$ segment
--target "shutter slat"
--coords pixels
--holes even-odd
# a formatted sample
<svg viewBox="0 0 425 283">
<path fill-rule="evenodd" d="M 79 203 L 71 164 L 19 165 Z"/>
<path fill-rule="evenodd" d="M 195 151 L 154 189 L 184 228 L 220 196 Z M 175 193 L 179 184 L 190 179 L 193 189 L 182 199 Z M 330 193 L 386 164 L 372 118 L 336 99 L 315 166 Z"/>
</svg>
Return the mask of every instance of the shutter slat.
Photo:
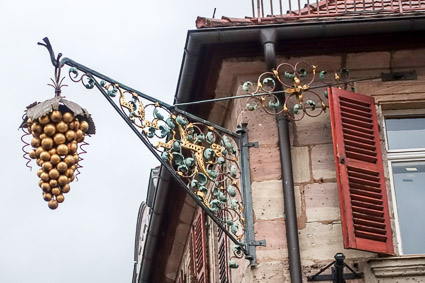
<svg viewBox="0 0 425 283">
<path fill-rule="evenodd" d="M 355 109 L 358 111 L 362 112 L 366 114 L 369 114 L 371 112 L 369 107 L 364 107 L 361 105 L 356 104 L 352 103 L 350 103 L 347 99 L 346 101 L 342 100 L 340 102 L 340 106 L 345 106 L 350 108 Z"/>
<path fill-rule="evenodd" d="M 349 113 L 357 115 L 362 116 L 369 118 L 373 117 L 372 116 L 369 111 L 365 112 L 361 111 L 359 111 L 350 107 L 346 107 L 341 105 L 341 107 L 340 107 L 343 113 L 344 112 Z"/>
<path fill-rule="evenodd" d="M 353 135 L 355 136 L 359 135 L 369 140 L 374 140 L 374 134 L 373 130 L 360 127 L 357 127 L 359 126 L 343 123 L 342 122 L 343 130 L 343 131 Z"/>
<path fill-rule="evenodd" d="M 364 196 L 372 198 L 379 200 L 383 199 L 382 198 L 381 193 L 375 193 L 368 191 L 361 190 L 355 189 L 350 189 L 351 196 L 352 195 L 357 195 Z"/>
<path fill-rule="evenodd" d="M 227 236 L 223 231 L 223 230 L 218 227 L 217 226 L 218 234 L 218 248 L 219 252 L 218 253 L 219 277 L 220 283 L 229 283 L 230 281 L 230 277 L 228 268 L 227 241 Z M 218 218 L 224 221 L 225 221 L 224 213 L 222 210 L 217 214 Z"/>
<path fill-rule="evenodd" d="M 367 116 L 363 114 L 362 116 L 354 114 L 350 112 L 342 111 L 342 116 L 348 118 L 352 120 L 359 121 L 361 121 L 365 123 L 370 124 L 373 122 L 369 117 L 371 115 L 367 115 Z"/>
<path fill-rule="evenodd" d="M 354 223 L 357 224 L 370 227 L 374 227 L 382 229 L 385 229 L 385 224 L 373 221 L 358 218 L 354 218 Z"/>
<path fill-rule="evenodd" d="M 374 240 L 378 241 L 385 242 L 387 241 L 387 237 L 367 232 L 356 230 L 355 231 L 355 235 L 358 237 L 366 239 Z"/>
<path fill-rule="evenodd" d="M 345 144 L 350 146 L 359 148 L 366 149 L 371 151 L 375 151 L 377 149 L 374 146 L 358 142 L 351 140 L 345 140 Z"/>
<path fill-rule="evenodd" d="M 372 97 L 366 96 L 335 88 L 328 89 L 331 119 L 338 187 L 340 202 L 341 218 L 344 240 L 344 247 L 388 254 L 393 254 L 392 232 L 389 217 L 387 195 L 386 191 L 378 126 L 374 100 Z"/>
<path fill-rule="evenodd" d="M 348 177 L 350 181 L 357 184 L 364 185 L 377 188 L 380 188 L 380 183 L 371 181 L 366 179 L 358 178 L 355 176 L 349 174 Z"/>
<path fill-rule="evenodd" d="M 357 195 L 353 193 L 351 195 L 351 199 L 363 202 L 371 203 L 379 205 L 382 205 L 382 200 L 374 198 L 366 197 L 368 196 Z"/>
<path fill-rule="evenodd" d="M 375 177 L 379 177 L 379 172 L 374 171 L 363 168 L 359 168 L 354 166 L 347 166 L 347 169 L 352 172 L 358 172 L 367 175 L 373 176 Z"/>
<path fill-rule="evenodd" d="M 353 219 L 361 219 L 371 221 L 382 223 L 385 225 L 385 220 L 381 217 L 376 217 L 368 214 L 364 214 L 356 212 L 353 212 Z"/>
<path fill-rule="evenodd" d="M 372 129 L 373 127 L 372 123 L 367 123 L 352 119 L 348 118 L 344 116 L 342 116 L 342 121 L 347 124 L 362 127 L 368 129 Z"/>
<path fill-rule="evenodd" d="M 372 176 L 369 174 L 365 174 L 360 172 L 352 171 L 349 169 L 348 168 L 349 175 L 357 178 L 364 179 L 368 180 L 373 181 L 373 182 L 378 184 L 378 188 L 379 186 L 379 180 L 380 182 L 379 176 Z"/>
<path fill-rule="evenodd" d="M 376 156 L 376 152 L 356 147 L 351 147 L 353 146 L 346 145 L 346 151 L 355 152 L 362 154 L 362 155 L 371 156 L 371 158 L 374 158 Z"/>
<path fill-rule="evenodd" d="M 377 158 L 370 156 L 355 152 L 350 151 L 346 151 L 346 156 L 350 158 L 359 160 L 364 161 L 371 163 L 376 163 L 377 159 Z"/>
<path fill-rule="evenodd" d="M 365 207 L 354 206 L 353 204 L 352 209 L 355 213 L 356 212 L 360 213 L 374 216 L 379 217 L 383 217 L 384 213 L 381 211 L 376 210 L 372 209 L 364 208 Z"/>
<path fill-rule="evenodd" d="M 376 210 L 383 211 L 383 206 L 381 205 L 377 205 L 366 202 L 359 201 L 355 200 L 351 200 L 353 201 L 351 202 L 353 206 L 368 208 L 373 209 L 371 210 Z"/>
<path fill-rule="evenodd" d="M 355 229 L 359 231 L 362 231 L 371 233 L 381 235 L 386 235 L 386 231 L 385 228 L 383 229 L 368 226 L 358 225 L 354 225 Z"/>
<path fill-rule="evenodd" d="M 370 102 L 366 102 L 358 99 L 354 99 L 349 97 L 344 96 L 340 96 L 340 101 L 343 102 L 349 103 L 355 106 L 354 108 L 360 107 L 364 109 L 364 111 L 369 112 L 371 112 L 370 105 L 371 105 Z M 348 92 L 350 93 L 352 93 L 353 92 Z M 349 91 L 345 91 L 347 92 Z"/>
<path fill-rule="evenodd" d="M 381 193 L 382 193 L 380 188 L 373 187 L 365 185 L 366 184 L 361 184 L 353 182 L 355 180 L 351 180 L 353 181 L 349 182 L 350 189 L 363 191 L 371 193 L 375 193 L 379 195 L 380 197 Z M 376 197 L 372 195 L 371 198 Z"/>
<path fill-rule="evenodd" d="M 353 131 L 344 130 L 343 133 L 344 139 L 352 141 L 360 142 L 361 143 L 368 144 L 373 146 L 375 145 L 375 141 L 372 139 L 365 138 L 365 137 L 358 133 L 352 132 Z"/>
<path fill-rule="evenodd" d="M 207 283 L 207 268 L 206 247 L 206 243 L 205 222 L 204 215 L 202 209 L 198 208 L 193 222 L 192 231 L 193 255 L 194 267 L 196 279 L 196 283 Z"/>
</svg>

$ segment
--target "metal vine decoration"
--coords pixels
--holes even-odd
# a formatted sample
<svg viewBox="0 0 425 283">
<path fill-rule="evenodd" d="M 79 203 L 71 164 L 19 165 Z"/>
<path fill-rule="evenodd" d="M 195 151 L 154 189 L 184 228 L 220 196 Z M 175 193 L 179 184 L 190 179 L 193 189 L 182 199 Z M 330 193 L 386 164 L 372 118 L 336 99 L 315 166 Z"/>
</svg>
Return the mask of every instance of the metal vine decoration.
<svg viewBox="0 0 425 283">
<path fill-rule="evenodd" d="M 161 159 L 172 168 L 184 182 L 189 189 L 197 196 L 208 209 L 216 215 L 221 210 L 225 216 L 223 222 L 234 236 L 240 241 L 244 234 L 244 224 L 242 196 L 240 189 L 240 175 L 238 155 L 238 143 L 234 138 L 202 122 L 192 121 L 184 115 L 173 111 L 158 102 L 150 101 L 145 105 L 139 94 L 124 88 L 117 84 L 98 79 L 89 73 L 80 74 L 77 68 L 73 67 L 68 70 L 71 81 L 82 83 L 88 89 L 98 86 L 111 98 L 115 98 L 114 102 L 136 127 L 140 128 L 144 137 L 157 152 Z"/>
<path fill-rule="evenodd" d="M 328 107 L 321 96 L 317 92 L 313 91 L 311 85 L 315 82 L 316 78 L 317 66 L 304 62 L 299 62 L 294 65 L 287 63 L 282 63 L 270 72 L 264 72 L 258 78 L 256 88 L 252 82 L 248 81 L 243 84 L 243 90 L 253 96 L 248 98 L 246 106 L 247 110 L 252 111 L 256 110 L 259 104 L 268 114 L 275 115 L 283 113 L 292 120 L 297 121 L 302 119 L 306 115 L 310 117 L 316 117 L 325 112 Z M 345 67 L 339 71 L 335 71 L 331 74 L 325 70 L 319 72 L 319 80 L 326 85 L 337 84 L 346 84 L 349 77 L 349 72 Z M 279 97 L 283 92 L 287 96 Z M 327 90 L 324 95 L 327 99 Z"/>
</svg>

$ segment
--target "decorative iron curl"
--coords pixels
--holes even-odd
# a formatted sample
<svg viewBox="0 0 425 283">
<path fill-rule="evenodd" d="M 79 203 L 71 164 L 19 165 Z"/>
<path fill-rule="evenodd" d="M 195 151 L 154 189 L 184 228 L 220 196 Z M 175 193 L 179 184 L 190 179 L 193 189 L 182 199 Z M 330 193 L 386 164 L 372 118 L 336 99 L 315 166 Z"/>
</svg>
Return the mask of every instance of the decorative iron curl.
<svg viewBox="0 0 425 283">
<path fill-rule="evenodd" d="M 298 62 L 294 65 L 287 63 L 282 63 L 270 72 L 265 72 L 259 75 L 255 88 L 252 82 L 248 81 L 243 84 L 243 90 L 253 95 L 247 99 L 246 105 L 247 111 L 255 111 L 259 105 L 267 113 L 271 115 L 277 115 L 283 113 L 290 119 L 296 121 L 300 120 L 306 116 L 312 117 L 316 117 L 325 112 L 328 107 L 321 96 L 315 92 L 311 90 L 312 84 L 316 81 L 317 67 L 306 62 Z M 338 71 L 333 71 L 333 77 L 328 71 L 324 70 L 319 72 L 319 80 L 326 85 L 321 87 L 340 84 L 347 88 L 350 73 L 348 69 L 343 68 Z M 327 98 L 327 90 L 323 95 Z"/>
<path fill-rule="evenodd" d="M 82 156 L 80 155 L 87 154 L 87 151 L 82 147 L 85 146 L 89 146 L 90 144 L 84 140 L 83 140 L 79 146 L 80 151 L 78 155 L 79 159 L 79 160 L 76 171 L 77 173 L 75 175 L 76 181 L 78 181 L 78 175 L 82 174 L 81 173 L 79 170 L 80 168 L 84 168 L 81 164 L 82 161 L 84 161 L 84 158 L 80 157 Z M 90 135 L 86 135 L 89 137 L 90 137 Z"/>
<path fill-rule="evenodd" d="M 73 67 L 69 69 L 68 74 L 70 79 L 74 82 L 80 82 L 83 84 L 85 88 L 90 89 L 94 88 L 94 80 L 91 78 L 86 74 L 85 73 L 80 76 L 79 77 L 79 72 L 75 67 L 74 69 Z"/>
<path fill-rule="evenodd" d="M 31 135 L 31 133 L 27 130 L 26 121 L 25 124 L 22 128 L 21 126 L 21 128 L 24 133 L 21 137 L 21 141 L 25 144 L 22 147 L 22 151 L 25 153 L 21 156 L 23 156 L 23 158 L 27 160 L 26 165 L 26 167 L 30 168 L 30 171 L 32 171 L 32 166 L 29 165 L 31 161 L 31 158 L 29 158 L 29 152 L 27 152 L 25 148 L 31 145 L 27 142 L 26 142 L 24 138 Z M 25 116 L 24 114 L 23 118 L 23 120 Z"/>
</svg>

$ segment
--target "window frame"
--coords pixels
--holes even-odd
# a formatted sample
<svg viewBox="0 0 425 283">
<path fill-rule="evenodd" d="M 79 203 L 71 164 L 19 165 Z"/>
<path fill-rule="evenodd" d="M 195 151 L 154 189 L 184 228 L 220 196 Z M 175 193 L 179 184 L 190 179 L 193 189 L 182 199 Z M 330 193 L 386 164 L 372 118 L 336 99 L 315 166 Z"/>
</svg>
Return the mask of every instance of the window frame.
<svg viewBox="0 0 425 283">
<path fill-rule="evenodd" d="M 414 254 L 404 254 L 403 250 L 401 233 L 398 208 L 394 182 L 393 169 L 392 164 L 395 163 L 421 161 L 425 161 L 425 148 L 395 149 L 389 149 L 389 144 L 386 123 L 387 119 L 394 119 L 425 118 L 425 109 L 404 109 L 400 110 L 389 110 L 381 112 L 383 121 L 382 120 L 384 141 L 387 160 L 388 171 L 390 184 L 392 210 L 394 214 L 394 224 L 397 249 L 399 255 L 416 255 Z"/>
</svg>

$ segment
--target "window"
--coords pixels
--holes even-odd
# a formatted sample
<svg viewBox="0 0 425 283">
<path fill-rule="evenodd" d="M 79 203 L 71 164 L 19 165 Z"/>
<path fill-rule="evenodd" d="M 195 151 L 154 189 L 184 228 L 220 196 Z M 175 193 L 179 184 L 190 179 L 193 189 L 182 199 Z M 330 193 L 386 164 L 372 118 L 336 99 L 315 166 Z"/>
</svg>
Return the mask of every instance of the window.
<svg viewBox="0 0 425 283">
<path fill-rule="evenodd" d="M 401 254 L 425 254 L 425 242 L 422 237 L 425 233 L 425 129 L 425 118 L 392 118 L 388 116 L 385 121 L 387 148 L 390 172 L 393 190 L 393 194 L 397 233 L 399 240 L 399 249 Z"/>
</svg>

